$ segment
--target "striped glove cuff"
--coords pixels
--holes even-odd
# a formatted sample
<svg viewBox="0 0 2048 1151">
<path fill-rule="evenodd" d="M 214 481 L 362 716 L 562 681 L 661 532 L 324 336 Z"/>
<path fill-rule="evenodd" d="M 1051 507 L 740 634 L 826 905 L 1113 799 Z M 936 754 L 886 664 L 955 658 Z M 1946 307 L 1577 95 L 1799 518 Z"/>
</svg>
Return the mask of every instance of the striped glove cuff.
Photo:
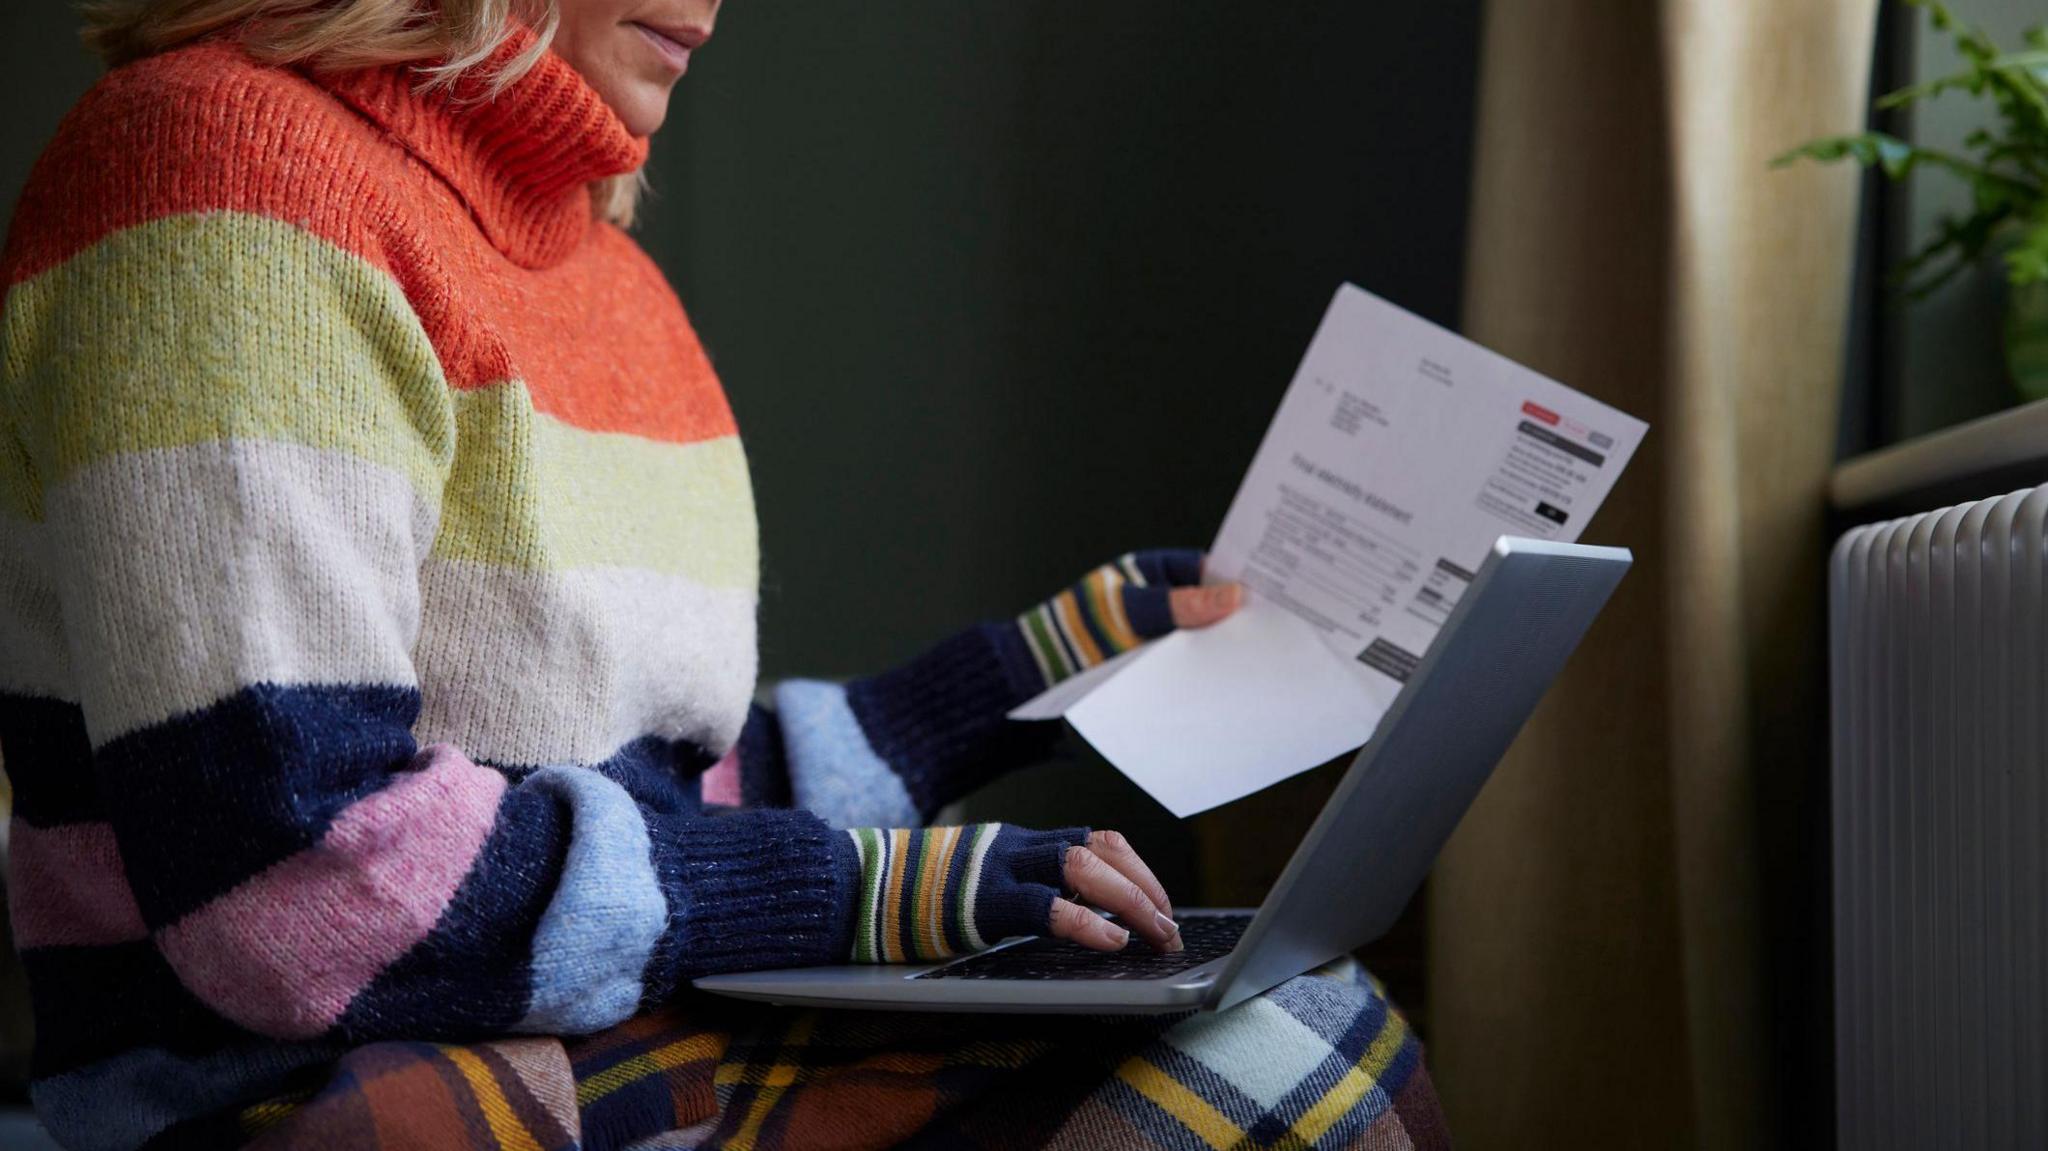
<svg viewBox="0 0 2048 1151">
<path fill-rule="evenodd" d="M 1168 595 L 1175 588 L 1199 584 L 1203 557 L 1199 550 L 1163 549 L 1129 553 L 1112 563 L 1101 566 L 1058 595 L 1018 617 L 1017 628 L 1047 688 L 1175 628 Z"/>
<path fill-rule="evenodd" d="M 859 867 L 851 961 L 858 963 L 898 963 L 932 961 L 983 949 L 1009 936 L 1044 933 L 1048 927 L 1051 904 L 1062 884 L 1067 849 L 1086 842 L 1087 829 L 1033 831 L 997 823 L 910 830 L 850 829 Z"/>
</svg>

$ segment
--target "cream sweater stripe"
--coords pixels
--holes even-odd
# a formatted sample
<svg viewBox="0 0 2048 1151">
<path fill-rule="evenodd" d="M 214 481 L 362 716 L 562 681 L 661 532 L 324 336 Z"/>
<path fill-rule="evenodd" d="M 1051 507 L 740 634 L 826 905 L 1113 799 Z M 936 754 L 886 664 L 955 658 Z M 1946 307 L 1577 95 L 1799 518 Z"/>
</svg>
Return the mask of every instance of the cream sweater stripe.
<svg viewBox="0 0 2048 1151">
<path fill-rule="evenodd" d="M 418 566 L 434 535 L 434 518 L 401 475 L 349 455 L 288 443 L 237 440 L 121 455 L 94 463 L 49 492 L 51 570 L 63 592 L 70 650 L 78 665 L 94 669 L 79 692 L 94 744 L 207 706 L 253 683 L 417 686 L 412 651 L 419 636 Z"/>
<path fill-rule="evenodd" d="M 55 582 L 49 569 L 47 526 L 0 510 L 0 656 L 0 691 L 77 702 L 77 691 L 64 638 L 62 617 Z"/>
<path fill-rule="evenodd" d="M 630 740 L 649 735 L 691 741 L 704 748 L 730 747 L 745 723 L 756 674 L 756 597 L 750 590 L 706 587 L 679 577 L 627 567 L 539 572 L 430 557 L 419 571 L 423 623 L 413 659 L 420 681 L 436 689 L 425 694 L 416 730 L 422 743 L 453 742 L 485 762 L 514 765 L 604 761 Z"/>
</svg>

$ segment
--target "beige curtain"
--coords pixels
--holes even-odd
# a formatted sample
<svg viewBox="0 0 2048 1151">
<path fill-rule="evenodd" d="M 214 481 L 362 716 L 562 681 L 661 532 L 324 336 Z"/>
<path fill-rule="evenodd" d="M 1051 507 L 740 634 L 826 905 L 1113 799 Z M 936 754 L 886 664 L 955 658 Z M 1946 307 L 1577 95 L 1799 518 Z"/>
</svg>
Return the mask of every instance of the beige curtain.
<svg viewBox="0 0 2048 1151">
<path fill-rule="evenodd" d="M 1491 0 L 1486 16 L 1464 327 L 1476 340 L 1651 421 L 1650 440 L 1585 538 L 1634 548 L 1638 566 L 1454 838 L 1431 883 L 1428 988 L 1432 1066 L 1461 1147 L 1745 1147 L 1793 1140 L 1798 1116 L 1819 1113 L 1780 1084 L 1826 1085 L 1788 1061 L 1781 1011 L 1807 987 L 1818 922 L 1800 921 L 1811 814 L 1823 804 L 1823 485 L 1832 457 L 1854 238 L 1857 178 L 1850 170 L 1766 170 L 1769 157 L 1808 136 L 1847 130 L 1863 121 L 1876 0 Z"/>
</svg>

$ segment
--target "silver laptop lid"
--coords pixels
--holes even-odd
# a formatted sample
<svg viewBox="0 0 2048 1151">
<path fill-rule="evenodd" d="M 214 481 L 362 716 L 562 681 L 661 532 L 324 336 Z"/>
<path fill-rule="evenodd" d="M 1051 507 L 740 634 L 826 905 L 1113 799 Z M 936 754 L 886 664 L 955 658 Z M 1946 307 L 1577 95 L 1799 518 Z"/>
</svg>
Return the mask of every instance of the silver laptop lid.
<svg viewBox="0 0 2048 1151">
<path fill-rule="evenodd" d="M 1502 537 L 1365 747 L 1360 751 L 1284 870 L 1218 980 L 1218 1008 L 1228 1007 L 1376 938 L 1390 927 L 1427 874 L 1443 845 L 1632 562 L 1628 550 Z"/>
</svg>

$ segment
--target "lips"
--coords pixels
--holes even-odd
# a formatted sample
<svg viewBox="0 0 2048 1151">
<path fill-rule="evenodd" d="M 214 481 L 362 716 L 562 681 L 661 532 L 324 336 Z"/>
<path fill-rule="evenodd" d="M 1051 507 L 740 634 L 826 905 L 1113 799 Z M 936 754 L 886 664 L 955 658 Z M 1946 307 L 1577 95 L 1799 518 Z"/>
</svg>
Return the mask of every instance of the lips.
<svg viewBox="0 0 2048 1151">
<path fill-rule="evenodd" d="M 693 50 L 710 38 L 707 30 L 685 27 L 657 27 L 635 21 L 633 25 L 677 72 L 686 70 Z"/>
</svg>

